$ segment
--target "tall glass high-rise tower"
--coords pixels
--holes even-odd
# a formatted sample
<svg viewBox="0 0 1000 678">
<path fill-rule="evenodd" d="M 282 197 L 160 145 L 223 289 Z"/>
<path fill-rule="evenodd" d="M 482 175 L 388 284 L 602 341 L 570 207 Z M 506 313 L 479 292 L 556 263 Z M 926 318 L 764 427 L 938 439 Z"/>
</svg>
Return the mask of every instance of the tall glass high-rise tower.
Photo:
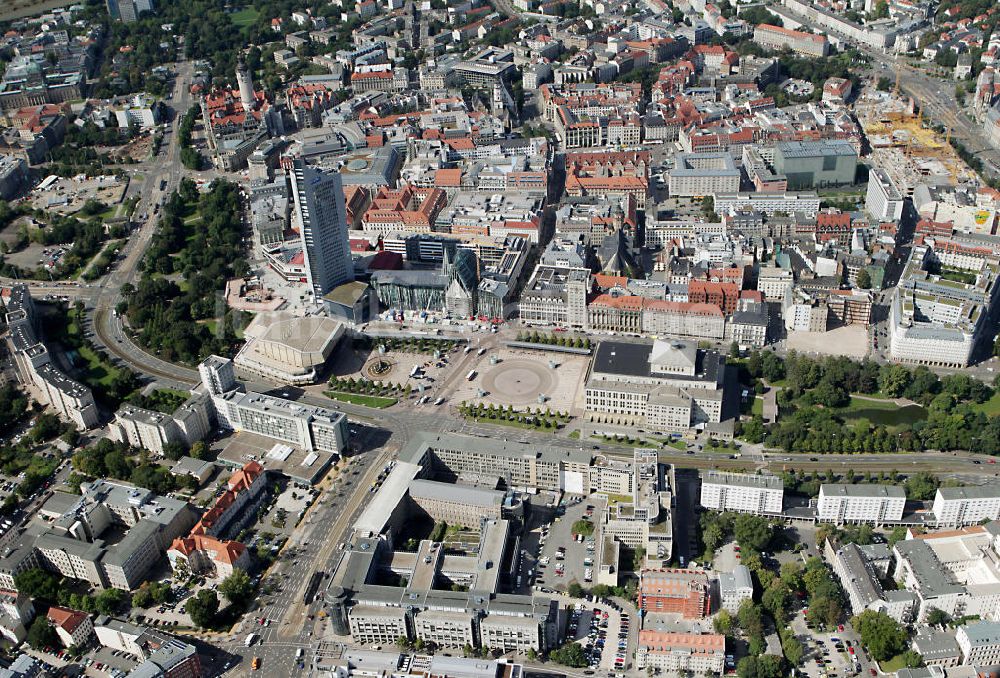
<svg viewBox="0 0 1000 678">
<path fill-rule="evenodd" d="M 313 292 L 315 302 L 319 303 L 324 295 L 334 288 L 355 279 L 349 241 L 345 201 L 341 178 L 338 173 L 324 171 L 308 166 L 300 159 L 294 159 L 289 170 L 295 209 L 295 220 L 301 236 L 307 280 Z"/>
</svg>

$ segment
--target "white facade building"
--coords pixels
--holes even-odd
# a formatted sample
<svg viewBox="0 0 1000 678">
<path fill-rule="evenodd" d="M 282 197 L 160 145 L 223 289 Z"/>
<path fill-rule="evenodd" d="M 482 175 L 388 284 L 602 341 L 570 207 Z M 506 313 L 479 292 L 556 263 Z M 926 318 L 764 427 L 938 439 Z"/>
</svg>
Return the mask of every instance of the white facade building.
<svg viewBox="0 0 1000 678">
<path fill-rule="evenodd" d="M 719 573 L 719 606 L 734 615 L 738 613 L 739 608 L 743 601 L 752 599 L 754 588 L 749 569 L 743 565 L 737 565 L 732 573 Z"/>
<path fill-rule="evenodd" d="M 642 669 L 652 668 L 668 675 L 677 675 L 686 674 L 703 675 L 708 671 L 721 674 L 724 668 L 725 652 L 725 636 L 717 634 L 699 634 L 662 632 L 645 629 L 640 632 L 635 658 L 637 668 Z"/>
<path fill-rule="evenodd" d="M 865 204 L 865 209 L 873 220 L 880 222 L 899 222 L 902 216 L 904 198 L 885 171 L 878 168 L 869 168 L 869 180 Z"/>
<path fill-rule="evenodd" d="M 1000 664 L 1000 622 L 990 621 L 977 621 L 960 627 L 956 633 L 956 640 L 962 653 L 963 664 L 978 666 L 992 666 Z"/>
<path fill-rule="evenodd" d="M 783 502 L 783 482 L 778 476 L 742 474 L 710 470 L 702 474 L 701 497 L 700 503 L 703 507 L 718 511 L 730 511 L 760 515 L 775 515 L 781 513 Z"/>
<path fill-rule="evenodd" d="M 1000 520 L 1000 486 L 971 486 L 955 488 L 938 488 L 932 508 L 936 526 L 942 527 L 958 527 L 975 524 L 985 520 Z"/>
<path fill-rule="evenodd" d="M 840 524 L 865 522 L 880 525 L 901 520 L 906 500 L 905 494 L 902 488 L 893 486 L 875 485 L 823 484 L 820 489 L 817 510 L 817 520 Z"/>
</svg>

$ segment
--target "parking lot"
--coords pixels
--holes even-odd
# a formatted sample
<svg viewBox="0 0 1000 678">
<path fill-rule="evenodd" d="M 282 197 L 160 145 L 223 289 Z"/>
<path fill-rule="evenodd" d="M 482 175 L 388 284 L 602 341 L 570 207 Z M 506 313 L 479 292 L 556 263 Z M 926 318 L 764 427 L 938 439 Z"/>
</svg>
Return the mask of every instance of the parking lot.
<svg viewBox="0 0 1000 678">
<path fill-rule="evenodd" d="M 861 674 L 867 676 L 872 668 L 857 636 L 849 626 L 840 625 L 834 632 L 820 632 L 809 629 L 806 624 L 804 613 L 797 611 L 791 623 L 791 628 L 806 650 L 801 668 L 806 675 L 815 678 L 825 677 L 836 678 Z"/>
<path fill-rule="evenodd" d="M 631 619 L 628 614 L 608 605 L 601 603 L 590 604 L 581 602 L 571 607 L 567 631 L 567 640 L 573 640 L 583 646 L 591 669 L 614 670 L 624 671 L 631 663 L 631 652 L 629 648 L 629 639 Z"/>
<path fill-rule="evenodd" d="M 567 496 L 560 505 L 549 507 L 546 503 L 539 509 L 533 509 L 532 528 L 525 540 L 526 550 L 522 566 L 522 588 L 527 588 L 531 584 L 543 589 L 566 591 L 573 581 L 587 588 L 594 584 L 593 575 L 599 565 L 597 544 L 600 538 L 600 517 L 605 510 L 606 500 L 602 495 L 592 495 L 585 498 L 578 496 Z M 573 523 L 586 517 L 594 526 L 593 536 L 573 538 L 572 530 Z M 530 574 L 533 569 L 534 575 L 533 582 Z"/>
</svg>

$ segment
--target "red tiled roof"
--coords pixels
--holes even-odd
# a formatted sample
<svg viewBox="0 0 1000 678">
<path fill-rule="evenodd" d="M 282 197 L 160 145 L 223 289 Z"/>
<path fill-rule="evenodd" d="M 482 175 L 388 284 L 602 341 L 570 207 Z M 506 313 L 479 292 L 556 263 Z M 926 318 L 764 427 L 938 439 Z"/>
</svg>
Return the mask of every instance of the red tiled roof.
<svg viewBox="0 0 1000 678">
<path fill-rule="evenodd" d="M 82 612 L 58 606 L 51 606 L 48 611 L 47 617 L 52 624 L 62 629 L 71 635 L 89 616 Z"/>
</svg>

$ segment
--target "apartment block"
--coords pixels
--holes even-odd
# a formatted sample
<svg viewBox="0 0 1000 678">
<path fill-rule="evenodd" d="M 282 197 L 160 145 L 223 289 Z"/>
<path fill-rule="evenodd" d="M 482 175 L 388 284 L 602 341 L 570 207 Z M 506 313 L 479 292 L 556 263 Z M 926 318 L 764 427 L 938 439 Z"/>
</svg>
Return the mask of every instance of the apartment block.
<svg viewBox="0 0 1000 678">
<path fill-rule="evenodd" d="M 935 524 L 941 527 L 958 527 L 977 524 L 984 520 L 1000 520 L 1000 488 L 988 485 L 953 488 L 941 488 L 937 490 L 932 507 L 932 512 Z"/>
<path fill-rule="evenodd" d="M 729 511 L 762 515 L 777 515 L 781 513 L 783 504 L 783 483 L 780 477 L 768 475 L 739 474 L 713 470 L 709 470 L 701 474 L 701 495 L 700 504 L 705 508 L 718 511 Z"/>
<path fill-rule="evenodd" d="M 867 552 L 856 544 L 850 543 L 836 547 L 828 541 L 824 546 L 824 552 L 847 595 L 852 614 L 856 615 L 868 610 L 882 612 L 902 624 L 908 624 L 913 620 L 918 608 L 917 596 L 909 590 L 884 591 L 880 579 L 883 575 Z"/>
<path fill-rule="evenodd" d="M 723 674 L 725 659 L 725 636 L 718 634 L 699 634 L 666 632 L 644 629 L 639 632 L 638 644 L 635 657 L 636 668 L 657 671 L 669 675 L 696 675 Z"/>
<path fill-rule="evenodd" d="M 41 509 L 54 518 L 40 536 L 21 541 L 20 552 L 30 550 L 37 565 L 66 577 L 85 580 L 95 586 L 116 588 L 127 591 L 139 586 L 152 566 L 161 558 L 171 540 L 188 530 L 195 520 L 194 513 L 186 503 L 124 483 L 98 480 L 81 485 L 82 497 L 55 494 Z M 20 566 L 12 562 L 1 566 L 15 574 Z M 125 532 L 114 544 L 107 540 L 117 532 Z"/>
<path fill-rule="evenodd" d="M 230 477 L 227 488 L 191 529 L 187 536 L 174 539 L 166 553 L 174 571 L 183 568 L 190 572 L 202 574 L 221 580 L 230 575 L 235 568 L 247 570 L 252 557 L 246 546 L 232 538 L 254 521 L 257 510 L 266 495 L 266 475 L 262 466 L 252 460 Z"/>
<path fill-rule="evenodd" d="M 116 413 L 114 421 L 109 424 L 109 439 L 126 443 L 133 447 L 145 449 L 156 454 L 163 455 L 165 446 L 171 443 L 178 443 L 189 446 L 205 437 L 212 430 L 209 419 L 211 408 L 210 397 L 202 393 L 194 393 L 172 413 L 168 414 L 127 404 L 122 405 Z"/>
<path fill-rule="evenodd" d="M 994 621 L 977 621 L 959 627 L 956 633 L 956 640 L 962 653 L 963 664 L 977 666 L 992 666 L 1000 664 L 1000 622 Z"/>
<path fill-rule="evenodd" d="M 873 523 L 877 525 L 897 522 L 901 520 L 906 501 L 905 492 L 901 487 L 864 484 L 822 484 L 817 505 L 817 519 L 821 521 L 834 522 L 838 524 L 853 523 Z"/>
<path fill-rule="evenodd" d="M 7 342 L 9 351 L 13 358 L 19 382 L 26 386 L 38 401 L 53 408 L 57 413 L 81 429 L 95 428 L 99 422 L 99 413 L 91 390 L 86 386 L 72 379 L 58 369 L 50 353 L 38 334 L 38 322 L 28 286 L 18 282 L 4 292 L 4 301 L 7 309 L 6 320 L 8 327 Z"/>
</svg>

